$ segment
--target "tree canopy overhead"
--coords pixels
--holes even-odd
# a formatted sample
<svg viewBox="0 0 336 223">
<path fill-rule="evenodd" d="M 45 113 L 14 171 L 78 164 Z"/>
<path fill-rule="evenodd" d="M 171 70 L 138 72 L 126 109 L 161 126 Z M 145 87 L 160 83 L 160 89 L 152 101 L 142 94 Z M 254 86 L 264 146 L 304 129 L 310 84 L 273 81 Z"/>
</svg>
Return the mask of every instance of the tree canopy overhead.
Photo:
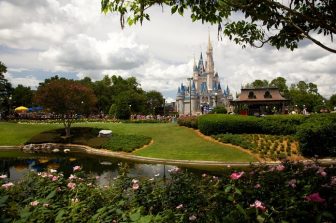
<svg viewBox="0 0 336 223">
<path fill-rule="evenodd" d="M 192 21 L 198 21 L 207 22 L 218 26 L 218 33 L 227 36 L 236 43 L 243 46 L 250 45 L 256 47 L 261 47 L 266 43 L 277 48 L 286 47 L 292 50 L 298 47 L 298 43 L 305 39 L 309 39 L 315 44 L 332 53 L 336 53 L 336 47 L 333 43 L 333 36 L 336 32 L 336 0 L 287 0 L 282 1 L 272 0 L 135 0 L 131 1 L 125 0 L 101 0 L 101 7 L 103 13 L 114 12 L 119 13 L 121 26 L 124 27 L 126 21 L 130 25 L 146 20 L 150 20 L 150 16 L 146 10 L 156 5 L 170 7 L 172 14 L 177 13 L 183 16 L 186 10 L 190 10 Z M 238 13 L 243 14 L 245 18 L 238 20 L 233 17 Z M 326 43 L 320 39 L 326 37 L 330 40 L 330 44 Z"/>
</svg>

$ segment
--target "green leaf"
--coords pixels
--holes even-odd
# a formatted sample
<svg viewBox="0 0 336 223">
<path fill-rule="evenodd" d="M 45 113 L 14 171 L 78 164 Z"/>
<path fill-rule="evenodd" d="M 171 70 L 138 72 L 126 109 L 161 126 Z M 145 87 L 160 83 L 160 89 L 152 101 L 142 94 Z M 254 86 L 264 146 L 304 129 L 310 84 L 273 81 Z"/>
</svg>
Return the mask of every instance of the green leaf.
<svg viewBox="0 0 336 223">
<path fill-rule="evenodd" d="M 171 14 L 173 14 L 177 11 L 178 7 L 178 5 L 174 5 L 171 9 Z"/>
<path fill-rule="evenodd" d="M 224 192 L 227 193 L 232 189 L 232 186 L 230 185 L 226 187 L 225 188 Z"/>
<path fill-rule="evenodd" d="M 130 214 L 130 217 L 131 221 L 136 222 L 140 219 L 141 215 L 140 210 L 139 208 L 135 213 Z"/>
<path fill-rule="evenodd" d="M 132 18 L 128 17 L 127 20 L 128 25 L 131 26 L 134 24 L 134 20 Z"/>
<path fill-rule="evenodd" d="M 65 215 L 65 210 L 61 209 L 58 213 L 55 219 L 55 222 L 63 222 L 63 220 L 62 220 L 64 213 Z"/>
<path fill-rule="evenodd" d="M 148 215 L 141 217 L 139 221 L 139 223 L 150 223 L 152 220 L 152 216 L 151 215 Z"/>
<path fill-rule="evenodd" d="M 8 200 L 9 196 L 7 195 L 0 198 L 0 207 L 4 207 L 7 200 Z"/>
<path fill-rule="evenodd" d="M 48 199 L 48 200 L 52 198 L 56 195 L 56 191 L 55 190 L 51 192 L 50 192 L 48 196 L 47 195 L 46 199 Z"/>
<path fill-rule="evenodd" d="M 178 8 L 178 13 L 182 16 L 183 16 L 184 10 L 184 9 L 185 8 L 182 7 Z"/>
</svg>

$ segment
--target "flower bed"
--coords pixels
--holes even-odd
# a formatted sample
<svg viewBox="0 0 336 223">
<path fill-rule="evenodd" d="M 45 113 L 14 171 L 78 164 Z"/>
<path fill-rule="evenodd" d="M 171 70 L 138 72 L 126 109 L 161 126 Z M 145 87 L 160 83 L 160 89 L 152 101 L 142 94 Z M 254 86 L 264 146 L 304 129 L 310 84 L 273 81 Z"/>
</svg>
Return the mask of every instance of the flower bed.
<svg viewBox="0 0 336 223">
<path fill-rule="evenodd" d="M 72 175 L 66 176 L 51 169 L 47 172 L 39 173 L 30 173 L 22 182 L 14 183 L 8 181 L 5 175 L 0 175 L 0 220 L 10 222 L 110 222 L 313 222 L 334 222 L 336 210 L 336 167 L 322 167 L 316 164 L 288 163 L 283 163 L 276 166 L 265 166 L 255 167 L 248 171 L 229 170 L 219 176 L 193 174 L 178 168 L 171 169 L 169 178 L 161 178 L 156 175 L 149 179 L 133 179 L 128 176 L 125 167 L 121 166 L 119 173 L 110 186 L 102 187 L 96 185 L 99 179 L 86 177 L 79 166 L 74 166 Z"/>
</svg>

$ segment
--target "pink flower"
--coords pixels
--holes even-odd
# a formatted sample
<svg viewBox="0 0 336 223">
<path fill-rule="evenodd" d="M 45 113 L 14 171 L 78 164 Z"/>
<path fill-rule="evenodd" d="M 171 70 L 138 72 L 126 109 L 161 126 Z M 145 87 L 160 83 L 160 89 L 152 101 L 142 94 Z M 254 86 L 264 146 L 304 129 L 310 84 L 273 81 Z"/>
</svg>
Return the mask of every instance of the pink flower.
<svg viewBox="0 0 336 223">
<path fill-rule="evenodd" d="M 201 177 L 206 177 L 208 175 L 205 173 L 201 175 L 203 176 Z"/>
<path fill-rule="evenodd" d="M 57 181 L 59 177 L 57 176 L 53 176 L 52 179 L 52 181 Z"/>
<path fill-rule="evenodd" d="M 244 173 L 243 171 L 238 173 L 237 172 L 233 172 L 230 176 L 230 177 L 232 180 L 236 180 L 240 178 L 241 178 Z"/>
<path fill-rule="evenodd" d="M 72 173 L 68 179 L 71 180 L 76 179 L 78 178 L 74 175 Z"/>
<path fill-rule="evenodd" d="M 283 171 L 285 168 L 285 166 L 281 164 L 277 166 L 276 165 L 276 170 L 279 171 Z"/>
<path fill-rule="evenodd" d="M 325 199 L 321 198 L 319 193 L 317 193 L 319 192 L 315 193 L 305 196 L 305 198 L 307 201 L 318 202 L 316 203 L 321 203 L 325 202 Z"/>
<path fill-rule="evenodd" d="M 138 180 L 134 179 L 132 179 L 132 183 L 135 184 L 139 182 Z"/>
<path fill-rule="evenodd" d="M 4 179 L 7 178 L 7 175 L 0 175 L 0 179 Z"/>
<path fill-rule="evenodd" d="M 328 174 L 324 171 L 325 167 L 319 167 L 319 168 L 316 173 L 324 177 Z"/>
<path fill-rule="evenodd" d="M 34 201 L 29 203 L 31 204 L 30 205 L 32 206 L 36 206 L 40 203 L 38 201 Z"/>
<path fill-rule="evenodd" d="M 296 179 L 291 179 L 288 183 L 288 185 L 292 187 L 293 188 L 297 187 L 296 186 L 296 182 L 297 183 Z"/>
<path fill-rule="evenodd" d="M 193 215 L 189 217 L 189 218 L 190 221 L 194 221 L 198 218 L 194 215 Z"/>
<path fill-rule="evenodd" d="M 49 207 L 49 204 L 48 203 L 44 203 L 43 206 L 44 207 Z"/>
<path fill-rule="evenodd" d="M 133 191 L 134 190 L 138 190 L 139 188 L 139 184 L 138 183 L 134 183 L 132 186 Z"/>
<path fill-rule="evenodd" d="M 7 189 L 6 190 L 15 185 L 11 182 L 8 183 L 4 184 L 0 187 Z"/>
<path fill-rule="evenodd" d="M 177 206 L 176 209 L 180 209 L 183 208 L 183 204 L 181 204 Z"/>
<path fill-rule="evenodd" d="M 256 207 L 254 208 L 258 209 L 262 211 L 265 211 L 266 209 L 266 208 L 262 202 L 258 200 L 257 200 L 253 203 L 255 204 L 250 205 L 250 207 Z"/>
<path fill-rule="evenodd" d="M 72 190 L 76 187 L 76 184 L 71 182 L 70 181 L 67 185 L 68 188 Z"/>
<path fill-rule="evenodd" d="M 79 166 L 74 166 L 73 169 L 73 171 L 80 171 L 81 169 L 81 167 Z"/>
</svg>

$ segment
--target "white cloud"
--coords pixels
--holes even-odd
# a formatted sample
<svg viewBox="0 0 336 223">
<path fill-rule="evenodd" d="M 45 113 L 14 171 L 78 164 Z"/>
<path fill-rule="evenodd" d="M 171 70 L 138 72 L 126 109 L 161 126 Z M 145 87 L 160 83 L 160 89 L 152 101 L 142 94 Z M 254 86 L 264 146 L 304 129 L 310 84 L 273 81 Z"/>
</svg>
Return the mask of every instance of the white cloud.
<svg viewBox="0 0 336 223">
<path fill-rule="evenodd" d="M 6 77 L 9 81 L 15 87 L 20 84 L 25 86 L 30 87 L 35 90 L 40 82 L 37 78 L 31 75 L 24 77 L 14 77 L 16 76 L 9 72 L 7 74 L 6 72 Z"/>
<path fill-rule="evenodd" d="M 261 49 L 250 48 L 244 49 L 225 39 L 221 42 L 217 42 L 217 28 L 198 22 L 192 24 L 188 14 L 183 17 L 176 15 L 170 15 L 170 10 L 165 8 L 163 14 L 161 8 L 157 7 L 150 10 L 151 22 L 144 22 L 143 26 L 138 25 L 121 30 L 118 15 L 105 15 L 100 12 L 100 1 L 80 0 L 0 0 L 0 58 L 9 68 L 11 80 L 14 84 L 19 83 L 35 86 L 42 80 L 38 80 L 33 71 L 46 71 L 75 72 L 78 78 L 89 76 L 95 80 L 101 79 L 104 74 L 115 74 L 127 77 L 134 75 L 145 90 L 157 90 L 166 93 L 166 97 L 174 98 L 176 90 L 181 82 L 186 82 L 186 78 L 191 76 L 193 55 L 198 59 L 201 50 L 205 56 L 208 32 L 210 32 L 214 48 L 215 67 L 222 81 L 222 87 L 229 85 L 233 91 L 239 91 L 241 85 L 259 79 L 271 80 L 279 76 L 286 78 L 289 84 L 294 83 L 300 80 L 316 83 L 321 94 L 327 97 L 335 93 L 336 71 L 334 64 L 336 60 L 336 55 L 319 48 L 308 41 L 300 45 L 300 49 L 293 51 L 285 49 L 277 50 L 270 47 L 265 47 Z M 15 70 L 28 70 L 26 77 L 16 77 Z"/>
</svg>

